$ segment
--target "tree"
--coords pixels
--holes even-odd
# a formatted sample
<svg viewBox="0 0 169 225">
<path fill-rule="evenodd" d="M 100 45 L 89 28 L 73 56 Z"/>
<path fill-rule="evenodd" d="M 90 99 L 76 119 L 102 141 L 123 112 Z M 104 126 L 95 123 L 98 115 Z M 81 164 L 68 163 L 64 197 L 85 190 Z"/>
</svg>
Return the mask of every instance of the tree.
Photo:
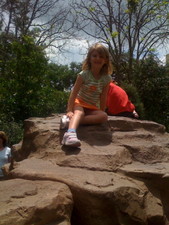
<svg viewBox="0 0 169 225">
<path fill-rule="evenodd" d="M 60 100 L 65 98 L 62 93 L 55 91 L 50 91 L 47 75 L 48 65 L 46 54 L 44 50 L 45 49 L 50 46 L 59 47 L 56 42 L 59 40 L 63 41 L 71 36 L 70 29 L 72 25 L 68 20 L 69 14 L 68 4 L 64 3 L 61 7 L 62 0 L 7 0 L 2 0 L 0 3 L 0 60 L 0 79 L 1 95 L 0 104 L 1 108 L 0 112 L 7 115 L 12 119 L 14 118 L 15 121 L 22 120 L 30 116 L 41 115 L 44 113 L 48 114 L 53 110 L 57 110 L 60 106 L 55 102 L 55 107 L 51 103 L 49 98 L 58 95 Z"/>
<path fill-rule="evenodd" d="M 72 23 L 69 22 L 69 12 L 68 5 L 61 0 L 2 0 L 0 3 L 0 91 L 0 123 L 1 129 L 6 130 L 7 133 L 13 137 L 10 137 L 11 143 L 17 143 L 19 138 L 21 139 L 22 127 L 23 120 L 32 116 L 47 116 L 54 112 L 57 113 L 64 112 L 66 107 L 68 96 L 68 92 L 64 92 L 59 88 L 59 84 L 56 88 L 51 87 L 48 75 L 48 58 L 47 60 L 45 49 L 52 46 L 60 49 L 66 40 L 71 37 L 72 33 L 71 32 Z M 70 84 L 68 76 L 64 79 Z M 58 45 L 58 41 L 62 41 L 61 47 Z"/>
<path fill-rule="evenodd" d="M 12 33 L 15 38 L 16 39 L 22 36 L 28 35 L 34 37 L 36 40 L 36 45 L 40 45 L 46 48 L 50 46 L 59 47 L 56 42 L 57 41 L 61 40 L 63 41 L 67 39 L 71 36 L 70 30 L 72 25 L 69 21 L 69 10 L 68 5 L 61 0 L 6 0 L 2 0 L 0 4 L 0 14 L 3 31 L 7 35 Z"/>
<path fill-rule="evenodd" d="M 80 67 L 78 71 L 79 64 L 73 63 L 70 64 L 70 66 L 66 65 L 59 65 L 52 63 L 51 62 L 48 66 L 47 78 L 49 81 L 49 86 L 54 89 L 62 91 L 67 90 L 65 91 L 69 91 L 72 87 L 73 86 L 78 72 L 80 72 Z"/>
<path fill-rule="evenodd" d="M 147 119 L 155 121 L 159 123 L 164 124 L 169 130 L 169 103 L 168 105 L 169 99 L 169 74 L 167 70 L 167 66 L 164 66 L 159 63 L 158 59 L 156 59 L 151 53 L 146 59 L 142 60 L 141 65 L 141 67 L 134 72 L 138 75 L 136 76 L 135 77 L 135 85 L 136 85 L 145 108 L 145 119 Z"/>
<path fill-rule="evenodd" d="M 0 78 L 1 82 L 0 86 L 2 91 L 1 94 L 0 105 L 1 111 L 18 121 L 26 118 L 32 115 L 34 108 L 40 106 L 41 100 L 42 89 L 45 84 L 45 72 L 47 65 L 47 60 L 41 47 L 36 46 L 32 38 L 28 36 L 24 36 L 22 39 L 14 41 L 10 43 L 6 47 L 7 52 L 6 53 L 6 60 L 1 60 L 1 67 L 2 69 Z"/>
<path fill-rule="evenodd" d="M 76 26 L 79 31 L 82 31 L 89 36 L 93 38 L 101 41 L 109 46 L 118 81 L 124 79 L 125 74 L 130 82 L 133 70 L 133 61 L 134 57 L 138 61 L 145 58 L 149 52 L 153 51 L 161 45 L 166 43 L 168 41 L 169 33 L 169 2 L 166 0 L 94 0 L 90 1 L 80 0 L 82 1 L 73 0 L 73 7 L 77 16 L 77 21 Z"/>
</svg>

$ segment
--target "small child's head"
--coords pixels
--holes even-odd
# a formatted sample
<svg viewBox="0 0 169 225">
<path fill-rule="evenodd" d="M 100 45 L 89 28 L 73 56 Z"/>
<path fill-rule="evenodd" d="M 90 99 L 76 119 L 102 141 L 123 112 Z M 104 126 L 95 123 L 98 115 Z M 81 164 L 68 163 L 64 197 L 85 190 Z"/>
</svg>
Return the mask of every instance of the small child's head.
<svg viewBox="0 0 169 225">
<path fill-rule="evenodd" d="M 105 75 L 110 74 L 108 75 L 112 74 L 113 70 L 112 69 L 112 64 L 110 54 L 108 50 L 105 46 L 100 43 L 95 43 L 97 44 L 92 45 L 89 49 L 86 59 L 85 59 L 83 64 L 82 67 L 83 70 L 90 70 L 91 68 L 91 56 L 94 51 L 96 51 L 101 57 L 105 58 L 106 62 L 103 66 L 100 72 L 101 72 L 101 74 Z"/>
</svg>

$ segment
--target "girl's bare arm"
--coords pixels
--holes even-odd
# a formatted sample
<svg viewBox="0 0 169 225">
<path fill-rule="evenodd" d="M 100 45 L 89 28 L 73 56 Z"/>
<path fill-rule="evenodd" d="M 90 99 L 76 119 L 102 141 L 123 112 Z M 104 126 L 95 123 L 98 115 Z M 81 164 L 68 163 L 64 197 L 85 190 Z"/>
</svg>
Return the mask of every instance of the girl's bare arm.
<svg viewBox="0 0 169 225">
<path fill-rule="evenodd" d="M 82 77 L 78 75 L 78 76 L 74 85 L 73 90 L 72 90 L 70 95 L 69 98 L 67 108 L 67 114 L 70 118 L 73 114 L 74 106 L 74 102 L 76 98 L 81 86 L 83 82 L 83 81 Z"/>
</svg>

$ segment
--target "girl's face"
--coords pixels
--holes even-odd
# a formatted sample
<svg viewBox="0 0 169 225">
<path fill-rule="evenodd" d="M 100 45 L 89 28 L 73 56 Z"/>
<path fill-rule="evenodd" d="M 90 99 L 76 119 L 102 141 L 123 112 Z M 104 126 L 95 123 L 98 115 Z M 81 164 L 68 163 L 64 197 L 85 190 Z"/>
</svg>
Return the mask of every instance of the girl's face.
<svg viewBox="0 0 169 225">
<path fill-rule="evenodd" d="M 95 50 L 91 53 L 90 62 L 92 67 L 95 66 L 99 67 L 101 69 L 104 65 L 106 62 L 106 58 L 102 56 L 102 55 L 97 52 L 97 50 Z"/>
</svg>

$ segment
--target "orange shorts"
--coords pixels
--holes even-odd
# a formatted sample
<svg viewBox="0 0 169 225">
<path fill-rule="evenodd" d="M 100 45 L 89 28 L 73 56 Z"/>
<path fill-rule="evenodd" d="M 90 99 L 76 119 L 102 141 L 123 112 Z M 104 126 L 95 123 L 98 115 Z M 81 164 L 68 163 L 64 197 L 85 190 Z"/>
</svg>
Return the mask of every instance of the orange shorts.
<svg viewBox="0 0 169 225">
<path fill-rule="evenodd" d="M 101 110 L 99 108 L 93 105 L 87 103 L 80 99 L 76 98 L 75 101 L 75 106 L 80 106 L 84 108 L 95 110 Z"/>
</svg>

